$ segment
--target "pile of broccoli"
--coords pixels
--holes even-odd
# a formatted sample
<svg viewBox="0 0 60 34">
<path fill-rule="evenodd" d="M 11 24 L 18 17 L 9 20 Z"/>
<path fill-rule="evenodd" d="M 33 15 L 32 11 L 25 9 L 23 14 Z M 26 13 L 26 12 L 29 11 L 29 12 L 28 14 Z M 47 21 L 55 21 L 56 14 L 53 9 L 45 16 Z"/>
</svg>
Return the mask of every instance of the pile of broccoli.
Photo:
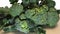
<svg viewBox="0 0 60 34">
<path fill-rule="evenodd" d="M 56 10 L 55 5 L 56 5 L 55 1 L 51 0 L 22 0 L 22 3 L 18 3 L 19 0 L 8 0 L 11 2 L 9 3 L 13 5 L 9 8 L 6 6 L 5 8 L 1 7 L 0 8 L 0 30 L 4 30 L 6 32 L 13 32 L 17 30 L 26 34 L 28 34 L 30 32 L 36 32 L 36 34 L 46 34 L 46 31 L 43 29 L 47 27 L 52 28 L 56 26 L 59 19 L 59 16 L 60 10 Z"/>
</svg>

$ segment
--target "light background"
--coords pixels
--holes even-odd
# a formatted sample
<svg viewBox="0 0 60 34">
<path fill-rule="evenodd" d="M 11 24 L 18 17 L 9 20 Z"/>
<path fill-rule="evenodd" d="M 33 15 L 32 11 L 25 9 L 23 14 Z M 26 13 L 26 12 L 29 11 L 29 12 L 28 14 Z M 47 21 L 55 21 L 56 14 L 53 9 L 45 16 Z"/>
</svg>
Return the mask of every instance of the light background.
<svg viewBox="0 0 60 34">
<path fill-rule="evenodd" d="M 60 34 L 60 19 L 57 24 L 57 27 L 53 29 L 48 29 L 50 28 L 46 29 L 46 34 Z M 11 5 L 9 1 L 10 0 L 0 0 L 0 7 L 5 7 L 6 6 L 11 7 Z M 60 0 L 54 0 L 56 3 L 55 9 L 56 7 L 56 9 L 60 9 Z M 3 34 L 3 31 L 0 31 L 0 34 Z M 19 3 L 23 2 L 20 0 L 19 0 L 18 4 Z M 16 34 L 14 33 L 6 33 L 7 34 Z M 17 32 L 17 34 L 18 34 L 18 33 Z M 5 33 L 4 33 L 4 34 L 5 34 Z"/>
</svg>

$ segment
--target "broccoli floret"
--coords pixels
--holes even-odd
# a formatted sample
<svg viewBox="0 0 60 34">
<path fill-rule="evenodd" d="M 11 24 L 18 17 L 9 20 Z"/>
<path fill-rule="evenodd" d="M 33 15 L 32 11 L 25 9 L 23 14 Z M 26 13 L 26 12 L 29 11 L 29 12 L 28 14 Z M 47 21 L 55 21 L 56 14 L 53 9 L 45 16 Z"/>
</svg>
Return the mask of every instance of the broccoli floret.
<svg viewBox="0 0 60 34">
<path fill-rule="evenodd" d="M 26 19 L 26 18 L 25 14 L 21 14 L 19 17 L 21 18 L 19 19 Z"/>
<path fill-rule="evenodd" d="M 11 16 L 12 15 L 14 17 L 21 14 L 23 11 L 23 6 L 19 4 L 16 3 L 11 6 L 13 7 L 11 7 L 9 12 Z"/>
<path fill-rule="evenodd" d="M 22 31 L 20 32 L 28 33 L 29 32 L 29 28 L 27 22 L 28 21 L 23 20 L 25 21 L 20 21 L 18 18 L 15 20 L 16 24 L 15 25 L 17 30 Z"/>
<path fill-rule="evenodd" d="M 30 4 L 29 0 L 22 0 L 22 4 L 25 6 L 28 6 Z"/>
<path fill-rule="evenodd" d="M 27 10 L 25 13 L 26 17 L 31 19 L 36 23 L 34 24 L 41 25 L 46 25 L 47 21 L 46 21 L 48 8 L 46 7 L 48 6 L 43 5 L 42 7 L 33 9 Z"/>
<path fill-rule="evenodd" d="M 48 13 L 47 22 L 49 27 L 55 27 L 56 26 L 59 19 L 59 16 L 55 8 L 50 8 Z"/>
<path fill-rule="evenodd" d="M 55 7 L 56 4 L 55 1 L 52 1 L 47 4 L 49 7 Z"/>
<path fill-rule="evenodd" d="M 2 29 L 6 32 L 12 32 L 16 31 L 15 26 L 7 26 L 9 27 L 5 27 Z"/>
</svg>

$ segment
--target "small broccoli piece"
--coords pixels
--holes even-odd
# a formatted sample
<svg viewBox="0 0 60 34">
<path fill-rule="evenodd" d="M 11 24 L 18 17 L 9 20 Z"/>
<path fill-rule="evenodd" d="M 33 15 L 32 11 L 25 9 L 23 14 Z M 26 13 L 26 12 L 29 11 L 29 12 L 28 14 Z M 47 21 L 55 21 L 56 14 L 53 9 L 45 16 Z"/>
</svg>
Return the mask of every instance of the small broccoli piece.
<svg viewBox="0 0 60 34">
<path fill-rule="evenodd" d="M 4 26 L 5 25 L 10 22 L 8 21 L 10 20 L 5 19 L 3 19 Z"/>
<path fill-rule="evenodd" d="M 6 27 L 10 25 L 10 20 L 9 20 L 5 18 L 6 19 L 2 19 L 0 22 L 0 29 L 4 29 L 2 28 Z"/>
<path fill-rule="evenodd" d="M 14 4 L 16 2 L 17 4 L 18 0 L 9 0 L 10 2 L 10 4 Z"/>
<path fill-rule="evenodd" d="M 30 4 L 29 0 L 22 0 L 22 4 L 25 6 L 28 6 Z"/>
<path fill-rule="evenodd" d="M 38 29 L 37 34 L 46 34 L 46 33 L 45 29 L 44 31 L 42 27 L 37 27 L 37 31 Z"/>
<path fill-rule="evenodd" d="M 49 7 L 55 7 L 56 4 L 55 1 L 52 1 L 47 4 Z"/>
<path fill-rule="evenodd" d="M 16 31 L 15 26 L 7 26 L 9 27 L 5 27 L 2 29 L 6 32 L 12 32 Z"/>
<path fill-rule="evenodd" d="M 16 3 L 11 6 L 13 7 L 11 7 L 9 12 L 11 16 L 12 15 L 14 17 L 18 15 L 23 12 L 23 6 L 19 4 Z"/>
<path fill-rule="evenodd" d="M 50 8 L 48 13 L 48 17 L 47 22 L 49 27 L 55 27 L 59 19 L 59 16 L 55 8 Z"/>
<path fill-rule="evenodd" d="M 28 21 L 23 20 L 25 21 L 20 21 L 18 18 L 15 20 L 16 24 L 15 25 L 17 30 L 22 31 L 20 32 L 28 33 L 29 32 L 29 28 L 27 22 Z"/>
<path fill-rule="evenodd" d="M 35 9 L 28 9 L 25 13 L 26 17 L 31 18 L 32 18 L 32 17 L 35 13 Z"/>
<path fill-rule="evenodd" d="M 45 0 L 44 4 L 48 6 L 49 7 L 55 7 L 56 4 L 55 1 L 51 0 Z"/>
<path fill-rule="evenodd" d="M 26 18 L 25 14 L 21 14 L 19 17 L 21 18 L 19 19 L 26 19 Z"/>
<path fill-rule="evenodd" d="M 27 18 L 29 18 L 35 22 L 35 24 L 40 25 L 46 25 L 47 21 L 46 21 L 48 8 L 46 7 L 48 6 L 43 5 L 42 7 L 29 10 L 26 11 L 25 14 Z"/>
</svg>

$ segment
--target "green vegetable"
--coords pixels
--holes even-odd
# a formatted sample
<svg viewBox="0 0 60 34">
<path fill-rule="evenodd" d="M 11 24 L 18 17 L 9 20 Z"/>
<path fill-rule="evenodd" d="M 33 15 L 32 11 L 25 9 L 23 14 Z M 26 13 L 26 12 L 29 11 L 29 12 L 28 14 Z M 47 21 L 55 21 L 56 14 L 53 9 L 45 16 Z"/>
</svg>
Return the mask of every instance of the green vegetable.
<svg viewBox="0 0 60 34">
<path fill-rule="evenodd" d="M 56 26 L 59 19 L 59 16 L 56 10 L 57 9 L 51 8 L 50 7 L 48 14 L 48 23 L 49 27 L 55 27 Z"/>
<path fill-rule="evenodd" d="M 2 29 L 6 32 L 12 32 L 16 31 L 15 26 L 7 26 L 9 27 L 5 27 Z"/>
<path fill-rule="evenodd" d="M 32 34 L 33 31 L 34 33 L 35 34 L 46 34 L 46 31 L 43 29 L 46 27 L 51 28 L 56 26 L 59 19 L 60 10 L 56 10 L 55 5 L 56 4 L 55 1 L 51 0 L 22 0 L 22 3 L 18 3 L 18 0 L 8 0 L 11 2 L 9 3 L 13 5 L 9 8 L 7 6 L 4 8 L 5 7 L 0 7 L 0 30 L 4 30 L 6 32 L 13 32 L 17 30 L 26 34 L 30 33 L 31 31 L 31 34 Z M 40 3 L 38 2 L 41 1 Z"/>
<path fill-rule="evenodd" d="M 14 3 L 10 9 L 10 12 L 9 13 L 14 17 L 18 15 L 23 12 L 23 6 L 19 4 L 15 3 L 15 5 Z"/>
<path fill-rule="evenodd" d="M 26 18 L 25 14 L 21 14 L 19 17 L 22 19 L 26 19 Z"/>
<path fill-rule="evenodd" d="M 20 21 L 18 18 L 15 20 L 16 22 L 15 26 L 16 24 L 16 29 L 22 32 L 27 33 L 29 32 L 29 30 L 28 26 L 27 21 L 23 20 L 25 21 Z"/>
<path fill-rule="evenodd" d="M 56 2 L 52 1 L 47 4 L 49 7 L 55 7 L 55 3 Z"/>
<path fill-rule="evenodd" d="M 41 25 L 46 25 L 47 21 L 46 21 L 48 8 L 44 5 L 42 7 L 33 9 L 27 10 L 25 14 L 27 18 L 33 19 L 32 20 L 36 23 L 34 24 Z"/>
<path fill-rule="evenodd" d="M 30 4 L 29 1 L 30 0 L 22 0 L 22 2 L 24 6 L 28 6 Z"/>
</svg>

